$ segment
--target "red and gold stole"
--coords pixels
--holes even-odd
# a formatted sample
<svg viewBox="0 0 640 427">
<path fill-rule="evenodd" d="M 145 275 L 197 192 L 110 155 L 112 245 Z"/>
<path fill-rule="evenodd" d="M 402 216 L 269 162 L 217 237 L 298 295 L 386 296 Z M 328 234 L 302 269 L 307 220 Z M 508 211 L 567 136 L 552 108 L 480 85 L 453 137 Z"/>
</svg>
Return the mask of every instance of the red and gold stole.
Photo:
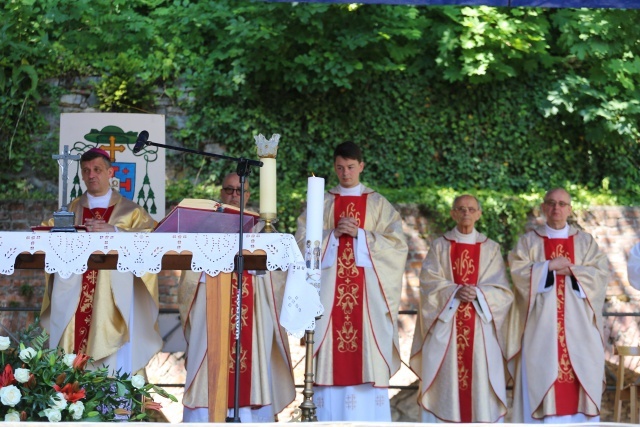
<svg viewBox="0 0 640 427">
<path fill-rule="evenodd" d="M 579 395 L 581 386 L 572 367 L 568 352 L 566 340 L 565 319 L 565 275 L 556 275 L 557 317 L 558 362 L 558 377 L 554 384 L 556 407 L 556 415 L 572 415 L 578 413 Z M 544 237 L 545 258 L 548 260 L 561 256 L 569 258 L 573 264 L 574 260 L 574 246 L 573 235 L 565 239 L 551 239 Z"/>
<path fill-rule="evenodd" d="M 87 270 L 84 274 L 83 272 L 80 299 L 75 313 L 74 354 L 86 353 L 91 323 L 93 307 L 93 302 L 98 274 L 98 270 Z M 86 219 L 101 219 L 108 222 L 114 207 L 110 206 L 107 208 L 96 208 L 92 209 L 86 208 L 83 209 L 83 225 Z"/>
<path fill-rule="evenodd" d="M 472 392 L 473 356 L 476 310 L 471 302 L 461 302 L 457 310 L 455 319 L 456 325 L 456 342 L 458 373 L 458 386 L 461 422 L 472 422 Z M 481 244 L 465 244 L 452 241 L 450 252 L 454 283 L 476 286 L 478 281 Z"/>
<path fill-rule="evenodd" d="M 243 275 L 241 321 L 242 327 L 240 341 L 240 384 L 239 407 L 244 407 L 251 406 L 251 379 L 253 326 L 254 308 L 254 294 L 253 277 L 244 270 Z M 228 408 L 234 408 L 236 356 L 236 300 L 238 292 L 238 282 L 237 275 L 234 274 L 232 280 L 230 327 L 229 367 L 228 388 Z"/>
<path fill-rule="evenodd" d="M 354 238 L 343 234 L 339 239 L 339 243 L 337 255 L 337 269 L 333 307 L 331 315 L 331 322 L 333 333 L 333 384 L 339 386 L 358 385 L 363 383 L 362 369 L 363 351 L 362 347 L 363 339 L 363 320 L 364 312 L 362 303 L 364 298 L 364 269 L 355 265 L 355 251 Z M 363 228 L 365 220 L 367 195 L 357 196 L 347 196 L 335 195 L 334 216 L 334 223 L 337 224 L 340 218 L 349 217 L 356 219 L 359 228 Z"/>
</svg>

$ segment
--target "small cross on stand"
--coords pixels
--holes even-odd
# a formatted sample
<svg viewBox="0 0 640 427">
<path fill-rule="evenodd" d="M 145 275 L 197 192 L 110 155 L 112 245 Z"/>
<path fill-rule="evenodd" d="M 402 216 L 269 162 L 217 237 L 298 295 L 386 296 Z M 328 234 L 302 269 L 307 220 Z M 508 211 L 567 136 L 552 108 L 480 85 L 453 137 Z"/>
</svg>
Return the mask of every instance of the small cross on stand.
<svg viewBox="0 0 640 427">
<path fill-rule="evenodd" d="M 59 211 L 53 213 L 54 221 L 54 225 L 51 231 L 54 232 L 75 232 L 76 230 L 74 226 L 75 214 L 68 211 L 67 200 L 67 191 L 68 171 L 69 161 L 80 159 L 80 155 L 72 155 L 69 151 L 68 145 L 64 145 L 63 153 L 51 155 L 53 159 L 58 161 L 62 171 L 62 203 Z"/>
</svg>

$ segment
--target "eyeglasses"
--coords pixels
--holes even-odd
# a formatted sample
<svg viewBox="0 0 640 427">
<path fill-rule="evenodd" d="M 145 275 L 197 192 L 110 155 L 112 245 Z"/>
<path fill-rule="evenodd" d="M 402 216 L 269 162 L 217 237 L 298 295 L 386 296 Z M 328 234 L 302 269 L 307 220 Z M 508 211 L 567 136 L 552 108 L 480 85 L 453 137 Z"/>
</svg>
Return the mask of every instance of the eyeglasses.
<svg viewBox="0 0 640 427">
<path fill-rule="evenodd" d="M 561 201 L 557 202 L 552 200 L 547 200 L 549 201 L 544 201 L 544 204 L 549 207 L 554 208 L 556 205 L 560 207 L 560 208 L 564 208 L 571 205 L 568 203 Z"/>
<path fill-rule="evenodd" d="M 236 195 L 240 195 L 241 193 L 241 188 L 225 187 L 222 190 L 228 195 L 232 195 L 235 193 Z"/>
<path fill-rule="evenodd" d="M 457 212 L 464 213 L 468 212 L 472 214 L 476 212 L 478 209 L 471 207 L 458 207 L 453 210 L 456 210 Z"/>
</svg>

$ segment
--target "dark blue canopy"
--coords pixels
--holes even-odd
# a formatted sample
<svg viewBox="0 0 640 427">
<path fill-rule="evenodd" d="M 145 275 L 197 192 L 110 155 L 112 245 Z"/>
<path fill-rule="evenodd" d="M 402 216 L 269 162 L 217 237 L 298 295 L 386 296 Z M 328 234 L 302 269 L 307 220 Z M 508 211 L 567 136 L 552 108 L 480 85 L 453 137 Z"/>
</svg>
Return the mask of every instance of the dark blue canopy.
<svg viewBox="0 0 640 427">
<path fill-rule="evenodd" d="M 480 5 L 495 6 L 518 7 L 536 7 L 559 8 L 618 8 L 635 9 L 640 8 L 640 0 L 295 0 L 296 1 L 322 3 L 354 3 L 367 4 L 420 5 Z M 268 0 L 266 1 L 285 2 L 293 2 L 294 0 Z"/>
</svg>

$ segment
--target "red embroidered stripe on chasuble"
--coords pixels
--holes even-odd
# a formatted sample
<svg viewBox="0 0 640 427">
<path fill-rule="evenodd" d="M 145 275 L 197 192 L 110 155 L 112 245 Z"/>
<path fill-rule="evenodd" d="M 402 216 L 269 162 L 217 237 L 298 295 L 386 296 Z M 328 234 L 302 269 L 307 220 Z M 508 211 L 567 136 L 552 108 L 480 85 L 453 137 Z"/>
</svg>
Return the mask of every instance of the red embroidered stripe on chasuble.
<svg viewBox="0 0 640 427">
<path fill-rule="evenodd" d="M 337 258 L 337 266 L 336 283 L 331 321 L 333 341 L 333 384 L 339 386 L 357 385 L 363 383 L 362 371 L 363 349 L 363 319 L 364 315 L 363 304 L 365 279 L 364 278 L 364 269 L 355 265 L 355 238 L 343 234 L 339 239 Z M 347 217 L 354 218 L 357 222 L 359 228 L 363 228 L 365 219 L 367 195 L 357 196 L 347 196 L 335 195 L 334 222 L 338 223 L 340 218 Z"/>
<path fill-rule="evenodd" d="M 94 297 L 98 274 L 98 270 L 88 270 L 82 275 L 82 282 L 80 298 L 75 314 L 74 349 L 75 354 L 82 353 L 86 353 L 91 323 Z M 106 208 L 83 209 L 83 220 L 83 225 L 87 219 L 99 219 L 108 222 L 113 210 L 113 206 Z"/>
<path fill-rule="evenodd" d="M 250 400 L 251 393 L 253 324 L 254 310 L 254 290 L 253 277 L 245 271 L 243 277 L 241 319 L 240 356 L 240 382 L 239 407 L 253 406 Z M 232 281 L 232 291 L 230 325 L 229 385 L 228 388 L 228 408 L 234 408 L 235 383 L 236 343 L 236 300 L 238 292 L 238 282 L 237 275 L 234 274 Z"/>
<path fill-rule="evenodd" d="M 565 318 L 565 275 L 556 275 L 557 322 L 558 358 L 558 376 L 553 386 L 555 391 L 556 411 L 556 415 L 572 415 L 578 413 L 579 396 L 581 387 L 571 364 L 566 341 Z M 573 264 L 574 260 L 574 248 L 573 235 L 566 239 L 554 239 L 544 238 L 545 258 L 549 260 L 560 256 L 569 258 Z"/>
<path fill-rule="evenodd" d="M 471 302 L 461 302 L 456 312 L 455 318 L 456 330 L 456 343 L 458 374 L 458 385 L 461 422 L 472 422 L 472 398 L 473 356 L 476 310 Z M 478 281 L 481 244 L 464 244 L 452 241 L 450 253 L 454 283 L 467 285 L 476 286 Z"/>
</svg>

